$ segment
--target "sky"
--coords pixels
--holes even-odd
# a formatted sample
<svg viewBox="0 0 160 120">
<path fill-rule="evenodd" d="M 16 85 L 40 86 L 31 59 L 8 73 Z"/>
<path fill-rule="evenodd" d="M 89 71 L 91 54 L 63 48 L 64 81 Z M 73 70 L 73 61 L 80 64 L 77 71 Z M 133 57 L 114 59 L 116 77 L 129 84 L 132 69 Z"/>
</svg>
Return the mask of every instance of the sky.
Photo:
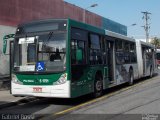
<svg viewBox="0 0 160 120">
<path fill-rule="evenodd" d="M 133 37 L 137 39 L 145 39 L 145 32 L 143 27 L 141 27 L 145 25 L 144 19 L 142 19 L 143 15 L 141 12 L 147 11 L 152 14 L 148 16 L 150 17 L 148 24 L 149 22 L 150 26 L 149 35 L 151 37 L 160 37 L 160 0 L 63 0 L 65 1 L 80 7 L 82 8 L 86 8 L 93 4 L 98 4 L 98 6 L 92 8 L 86 9 L 88 10 L 99 15 L 110 19 L 126 26 L 127 26 L 128 30 L 128 35 L 129 37 Z M 137 24 L 134 26 L 132 26 L 132 24 Z"/>
</svg>

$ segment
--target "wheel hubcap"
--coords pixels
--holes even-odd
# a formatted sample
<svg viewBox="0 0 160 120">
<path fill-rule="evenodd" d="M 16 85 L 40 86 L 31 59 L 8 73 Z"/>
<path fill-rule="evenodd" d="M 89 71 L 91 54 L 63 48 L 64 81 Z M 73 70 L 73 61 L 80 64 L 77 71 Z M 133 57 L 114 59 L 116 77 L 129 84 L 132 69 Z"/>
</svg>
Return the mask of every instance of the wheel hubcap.
<svg viewBox="0 0 160 120">
<path fill-rule="evenodd" d="M 96 90 L 99 91 L 103 88 L 102 87 L 101 81 L 97 81 L 96 84 Z"/>
</svg>

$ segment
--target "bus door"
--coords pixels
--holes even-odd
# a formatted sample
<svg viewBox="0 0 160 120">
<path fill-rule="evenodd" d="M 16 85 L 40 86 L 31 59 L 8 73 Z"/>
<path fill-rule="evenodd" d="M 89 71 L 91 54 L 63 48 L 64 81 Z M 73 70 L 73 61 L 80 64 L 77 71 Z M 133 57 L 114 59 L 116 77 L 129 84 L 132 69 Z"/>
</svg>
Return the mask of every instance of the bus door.
<svg viewBox="0 0 160 120">
<path fill-rule="evenodd" d="M 142 52 L 143 64 L 143 75 L 145 75 L 146 71 L 146 52 L 145 47 L 142 47 Z"/>
<path fill-rule="evenodd" d="M 108 71 L 109 79 L 110 83 L 113 83 L 114 77 L 114 56 L 113 58 L 114 54 L 114 41 L 107 41 L 107 45 L 108 55 L 107 54 L 108 58 L 108 65 L 109 73 Z"/>
<path fill-rule="evenodd" d="M 10 64 L 10 69 L 9 67 L 10 73 L 10 81 L 11 79 L 11 74 L 13 66 L 13 53 L 14 41 L 12 41 L 14 40 L 10 41 L 9 45 L 10 43 L 9 48 L 9 56 L 10 62 L 9 60 Z M 10 87 L 10 94 L 11 92 L 11 85 Z"/>
</svg>

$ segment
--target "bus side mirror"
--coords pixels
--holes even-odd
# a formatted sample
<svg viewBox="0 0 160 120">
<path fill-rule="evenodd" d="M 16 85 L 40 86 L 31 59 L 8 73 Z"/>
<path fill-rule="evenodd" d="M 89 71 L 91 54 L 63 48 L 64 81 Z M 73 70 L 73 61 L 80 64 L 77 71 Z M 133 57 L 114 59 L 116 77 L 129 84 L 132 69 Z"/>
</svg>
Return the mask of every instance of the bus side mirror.
<svg viewBox="0 0 160 120">
<path fill-rule="evenodd" d="M 7 40 L 3 38 L 3 54 L 6 54 L 7 44 Z"/>
<path fill-rule="evenodd" d="M 5 35 L 3 38 L 3 54 L 6 54 L 7 47 L 7 43 L 8 39 L 13 38 L 14 38 L 15 34 L 7 34 L 9 35 Z"/>
<path fill-rule="evenodd" d="M 77 49 L 76 52 L 76 60 L 78 61 L 82 61 L 82 50 L 81 49 Z"/>
</svg>

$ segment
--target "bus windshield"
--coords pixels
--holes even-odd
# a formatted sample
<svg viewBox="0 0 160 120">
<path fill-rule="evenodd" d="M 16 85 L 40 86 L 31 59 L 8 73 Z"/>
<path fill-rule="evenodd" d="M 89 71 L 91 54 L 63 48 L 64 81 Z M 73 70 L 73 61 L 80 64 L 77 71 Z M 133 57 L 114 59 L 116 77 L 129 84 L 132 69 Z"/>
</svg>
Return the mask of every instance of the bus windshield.
<svg viewBox="0 0 160 120">
<path fill-rule="evenodd" d="M 15 40 L 15 44 L 14 61 L 14 65 L 13 70 L 16 72 L 60 72 L 65 70 L 66 58 L 66 31 L 62 32 L 51 32 L 38 35 L 39 34 L 33 36 L 17 38 Z"/>
<path fill-rule="evenodd" d="M 160 60 L 160 53 L 156 53 L 157 60 Z"/>
</svg>

